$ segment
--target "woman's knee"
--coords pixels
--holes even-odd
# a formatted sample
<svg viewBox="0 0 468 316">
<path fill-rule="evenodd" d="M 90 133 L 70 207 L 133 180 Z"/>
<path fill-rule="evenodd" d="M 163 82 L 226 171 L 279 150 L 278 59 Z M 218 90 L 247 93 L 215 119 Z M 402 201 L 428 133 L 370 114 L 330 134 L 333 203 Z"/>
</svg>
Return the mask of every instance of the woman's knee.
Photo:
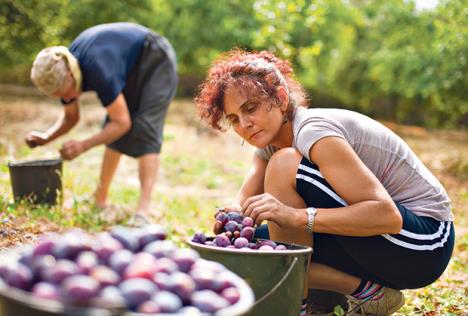
<svg viewBox="0 0 468 316">
<path fill-rule="evenodd" d="M 274 153 L 274 154 L 270 159 L 267 166 L 265 178 L 266 182 L 271 181 L 278 181 L 279 178 L 282 182 L 289 180 L 295 183 L 296 174 L 297 174 L 298 167 L 302 159 L 302 155 L 298 151 L 293 148 L 283 148 Z"/>
</svg>

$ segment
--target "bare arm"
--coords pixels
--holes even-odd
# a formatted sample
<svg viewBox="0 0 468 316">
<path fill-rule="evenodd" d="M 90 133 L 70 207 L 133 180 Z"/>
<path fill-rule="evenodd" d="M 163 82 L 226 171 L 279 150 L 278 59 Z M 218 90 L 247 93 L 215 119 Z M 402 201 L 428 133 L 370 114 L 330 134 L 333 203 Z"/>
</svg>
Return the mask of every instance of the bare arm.
<svg viewBox="0 0 468 316">
<path fill-rule="evenodd" d="M 85 148 L 89 149 L 98 145 L 104 144 L 108 144 L 116 140 L 130 130 L 131 126 L 131 120 L 126 101 L 122 93 L 117 96 L 117 98 L 106 108 L 110 121 L 100 132 L 85 140 L 84 139 Z"/>
<path fill-rule="evenodd" d="M 226 210 L 231 211 L 235 211 L 242 212 L 242 206 L 247 198 L 260 194 L 264 192 L 264 183 L 265 173 L 266 167 L 268 162 L 260 158 L 256 155 L 254 155 L 252 165 L 247 174 L 240 189 L 239 190 L 235 199 L 233 203 L 225 208 Z M 222 232 L 222 227 L 221 222 L 215 222 L 213 229 L 214 233 L 218 234 Z"/>
<path fill-rule="evenodd" d="M 401 215 L 386 190 L 375 176 L 364 164 L 346 141 L 337 137 L 327 137 L 320 140 L 311 148 L 309 153 L 311 158 L 319 167 L 322 174 L 338 195 L 344 199 L 349 206 L 329 209 L 318 209 L 314 226 L 314 231 L 324 233 L 352 236 L 368 236 L 389 233 L 398 233 L 402 227 L 402 220 Z"/>
<path fill-rule="evenodd" d="M 323 176 L 341 198 L 345 200 L 347 206 L 335 208 L 318 208 L 313 228 L 314 232 L 350 236 L 370 236 L 389 233 L 398 233 L 402 227 L 402 217 L 394 203 L 380 182 L 364 164 L 349 145 L 343 139 L 336 137 L 327 137 L 318 141 L 310 150 L 310 158 L 318 165 Z M 307 222 L 307 215 L 305 207 L 300 209 L 287 206 L 270 194 L 266 193 L 247 198 L 244 215 L 252 217 L 258 225 L 265 220 L 272 221 L 282 228 L 306 230 Z"/>
<path fill-rule="evenodd" d="M 64 107 L 63 115 L 44 133 L 34 131 L 30 132 L 26 137 L 25 141 L 30 147 L 34 147 L 46 144 L 65 134 L 74 127 L 79 120 L 80 116 L 78 103 L 77 101 Z"/>
<path fill-rule="evenodd" d="M 116 140 L 126 133 L 131 127 L 131 120 L 125 99 L 123 94 L 119 94 L 115 100 L 106 108 L 110 121 L 100 132 L 87 139 L 80 141 L 71 140 L 63 144 L 60 152 L 63 158 L 69 160 L 73 159 L 85 151 L 98 145 L 103 144 L 108 144 Z"/>
<path fill-rule="evenodd" d="M 262 159 L 256 155 L 254 155 L 252 165 L 248 172 L 238 193 L 236 197 L 235 202 L 242 206 L 246 199 L 252 196 L 260 194 L 264 192 L 264 185 L 265 173 L 266 167 L 268 162 Z"/>
</svg>

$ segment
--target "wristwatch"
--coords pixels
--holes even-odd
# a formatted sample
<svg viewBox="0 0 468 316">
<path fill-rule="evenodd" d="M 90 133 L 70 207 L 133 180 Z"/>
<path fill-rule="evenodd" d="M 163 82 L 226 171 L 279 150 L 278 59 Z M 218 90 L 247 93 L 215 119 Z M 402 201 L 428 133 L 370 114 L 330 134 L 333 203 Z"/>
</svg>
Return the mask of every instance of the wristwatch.
<svg viewBox="0 0 468 316">
<path fill-rule="evenodd" d="M 313 233 L 313 228 L 315 220 L 316 212 L 317 214 L 317 209 L 313 207 L 308 207 L 307 209 L 306 207 L 307 219 L 307 224 L 306 229 L 309 234 Z"/>
</svg>

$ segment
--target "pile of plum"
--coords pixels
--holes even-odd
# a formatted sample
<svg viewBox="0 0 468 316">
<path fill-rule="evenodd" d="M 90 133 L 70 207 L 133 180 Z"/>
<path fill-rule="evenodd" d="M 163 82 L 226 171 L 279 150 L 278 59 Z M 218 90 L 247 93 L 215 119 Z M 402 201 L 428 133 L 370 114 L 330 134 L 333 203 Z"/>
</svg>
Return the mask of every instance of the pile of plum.
<svg viewBox="0 0 468 316">
<path fill-rule="evenodd" d="M 16 260 L 0 260 L 0 290 L 12 287 L 28 291 L 35 297 L 60 301 L 68 305 L 126 309 L 144 314 L 171 313 L 196 315 L 204 313 L 214 313 L 239 301 L 241 294 L 235 280 L 237 276 L 218 263 L 200 258 L 197 252 L 191 249 L 178 248 L 170 241 L 166 239 L 166 232 L 160 225 L 149 225 L 138 229 L 115 227 L 111 232 L 103 232 L 93 236 L 80 230 L 74 230 L 62 235 L 53 234 L 43 237 L 34 245 L 24 248 Z"/>
<path fill-rule="evenodd" d="M 235 249 L 268 251 L 277 250 L 287 250 L 286 246 L 270 240 L 254 240 L 255 231 L 254 222 L 251 217 L 244 217 L 241 213 L 233 211 L 229 212 L 223 209 L 217 209 L 215 215 L 216 222 L 215 225 L 215 231 L 221 231 L 221 233 L 217 234 L 213 240 L 207 240 L 206 235 L 202 232 L 196 232 L 192 238 L 193 242 L 210 246 Z"/>
</svg>

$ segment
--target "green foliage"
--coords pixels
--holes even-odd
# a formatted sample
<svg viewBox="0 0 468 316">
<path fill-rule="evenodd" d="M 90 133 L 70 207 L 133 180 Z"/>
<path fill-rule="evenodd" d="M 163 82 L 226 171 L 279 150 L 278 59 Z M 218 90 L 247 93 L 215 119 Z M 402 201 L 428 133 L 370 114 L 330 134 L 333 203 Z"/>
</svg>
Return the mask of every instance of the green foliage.
<svg viewBox="0 0 468 316">
<path fill-rule="evenodd" d="M 65 28 L 69 21 L 65 14 L 65 10 L 69 2 L 60 0 L 41 1 L 39 0 L 21 1 L 9 0 L 0 0 L 0 54 L 2 57 L 0 60 L 0 67 L 27 64 L 36 53 L 45 46 L 54 45 L 58 44 Z"/>
<path fill-rule="evenodd" d="M 28 1 L 0 0 L 0 72 L 3 82 L 28 83 L 28 68 L 35 54 L 44 46 L 60 44 L 67 45 L 83 30 L 95 24 L 122 21 L 130 21 L 143 24 L 166 36 L 176 49 L 181 80 L 181 93 L 192 94 L 212 61 L 221 53 L 235 47 L 258 50 L 267 49 L 292 61 L 299 81 L 312 93 L 313 106 L 340 106 L 358 110 L 371 115 L 403 122 L 431 126 L 468 126 L 468 100 L 467 96 L 468 68 L 468 14 L 464 0 L 442 0 L 434 10 L 417 11 L 413 0 L 361 1 L 329 0 L 230 0 L 226 1 L 206 0 L 114 0 L 70 0 Z"/>
</svg>

